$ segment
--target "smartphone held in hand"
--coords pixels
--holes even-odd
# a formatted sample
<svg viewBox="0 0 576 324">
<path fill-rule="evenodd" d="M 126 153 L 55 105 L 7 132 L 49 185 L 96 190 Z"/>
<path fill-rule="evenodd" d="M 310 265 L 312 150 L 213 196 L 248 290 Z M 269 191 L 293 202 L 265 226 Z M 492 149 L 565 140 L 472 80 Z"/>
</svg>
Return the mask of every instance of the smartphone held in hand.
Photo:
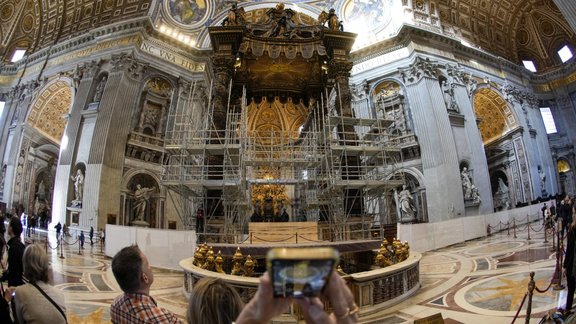
<svg viewBox="0 0 576 324">
<path fill-rule="evenodd" d="M 274 248 L 269 251 L 267 255 L 267 263 L 268 271 L 272 279 L 274 293 L 274 297 L 292 297 L 296 298 L 309 297 L 314 297 L 321 294 L 331 273 L 337 265 L 339 260 L 339 254 L 336 249 L 324 248 Z"/>
</svg>

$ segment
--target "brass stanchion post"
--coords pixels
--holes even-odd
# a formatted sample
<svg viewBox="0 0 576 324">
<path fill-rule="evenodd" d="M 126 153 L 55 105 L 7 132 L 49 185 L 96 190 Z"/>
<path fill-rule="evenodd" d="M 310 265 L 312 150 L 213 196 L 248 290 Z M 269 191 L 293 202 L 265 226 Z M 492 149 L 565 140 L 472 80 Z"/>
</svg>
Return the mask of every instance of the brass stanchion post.
<svg viewBox="0 0 576 324">
<path fill-rule="evenodd" d="M 529 222 L 527 223 L 528 235 L 527 240 L 531 240 L 530 231 L 530 224 Z"/>
<path fill-rule="evenodd" d="M 553 286 L 553 290 L 560 290 L 564 289 L 564 287 L 561 282 L 562 280 L 562 266 L 561 268 L 562 262 L 561 258 L 562 256 L 562 249 L 561 245 L 560 232 L 556 230 L 557 239 L 556 244 L 557 242 L 556 251 L 556 261 L 554 275 L 552 279 Z"/>
<path fill-rule="evenodd" d="M 60 252 L 61 250 L 60 258 L 63 259 L 65 258 L 63 254 L 63 244 L 64 242 L 62 237 L 59 238 Z M 57 243 L 58 245 L 58 241 L 57 239 Z"/>
<path fill-rule="evenodd" d="M 534 276 L 535 274 L 534 272 L 530 272 L 530 280 L 528 284 L 528 293 L 527 291 L 528 297 L 528 302 L 526 310 L 526 319 L 525 323 L 528 324 L 530 323 L 531 310 L 533 293 L 535 286 Z"/>
<path fill-rule="evenodd" d="M 516 229 L 515 218 L 513 218 L 513 232 L 515 240 L 517 238 Z"/>
</svg>

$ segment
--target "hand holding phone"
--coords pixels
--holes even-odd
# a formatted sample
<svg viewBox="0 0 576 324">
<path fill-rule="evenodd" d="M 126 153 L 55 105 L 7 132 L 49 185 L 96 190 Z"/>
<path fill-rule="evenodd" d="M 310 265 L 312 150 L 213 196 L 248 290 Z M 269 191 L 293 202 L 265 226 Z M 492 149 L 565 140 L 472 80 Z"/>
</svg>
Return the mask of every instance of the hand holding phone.
<svg viewBox="0 0 576 324">
<path fill-rule="evenodd" d="M 319 296 L 322 292 L 331 274 L 338 263 L 339 259 L 339 253 L 335 249 L 329 248 L 275 248 L 268 251 L 267 260 L 268 271 L 272 279 L 274 297 L 291 297 L 298 298 Z"/>
</svg>

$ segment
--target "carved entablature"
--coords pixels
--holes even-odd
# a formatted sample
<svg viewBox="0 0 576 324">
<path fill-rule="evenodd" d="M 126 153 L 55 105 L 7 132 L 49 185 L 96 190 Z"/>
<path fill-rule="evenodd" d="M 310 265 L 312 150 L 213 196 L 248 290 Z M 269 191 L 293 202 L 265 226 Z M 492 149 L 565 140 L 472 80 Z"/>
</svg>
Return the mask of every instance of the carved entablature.
<svg viewBox="0 0 576 324">
<path fill-rule="evenodd" d="M 423 78 L 438 79 L 438 64 L 432 61 L 428 58 L 425 59 L 420 57 L 417 57 L 414 63 L 407 69 L 401 69 L 401 76 L 405 84 L 408 85 L 417 83 Z"/>
</svg>

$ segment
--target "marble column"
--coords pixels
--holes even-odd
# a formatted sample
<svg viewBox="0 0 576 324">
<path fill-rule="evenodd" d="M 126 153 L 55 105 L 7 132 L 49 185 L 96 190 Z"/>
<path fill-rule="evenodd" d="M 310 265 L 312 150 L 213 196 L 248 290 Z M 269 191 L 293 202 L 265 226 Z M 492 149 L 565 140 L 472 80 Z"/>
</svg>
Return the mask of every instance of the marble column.
<svg viewBox="0 0 576 324">
<path fill-rule="evenodd" d="M 230 56 L 226 56 L 224 57 L 215 57 L 213 60 L 215 77 L 212 91 L 213 91 L 213 123 L 216 130 L 224 130 L 226 126 L 227 109 L 231 79 L 233 74 L 234 58 Z"/>
</svg>

